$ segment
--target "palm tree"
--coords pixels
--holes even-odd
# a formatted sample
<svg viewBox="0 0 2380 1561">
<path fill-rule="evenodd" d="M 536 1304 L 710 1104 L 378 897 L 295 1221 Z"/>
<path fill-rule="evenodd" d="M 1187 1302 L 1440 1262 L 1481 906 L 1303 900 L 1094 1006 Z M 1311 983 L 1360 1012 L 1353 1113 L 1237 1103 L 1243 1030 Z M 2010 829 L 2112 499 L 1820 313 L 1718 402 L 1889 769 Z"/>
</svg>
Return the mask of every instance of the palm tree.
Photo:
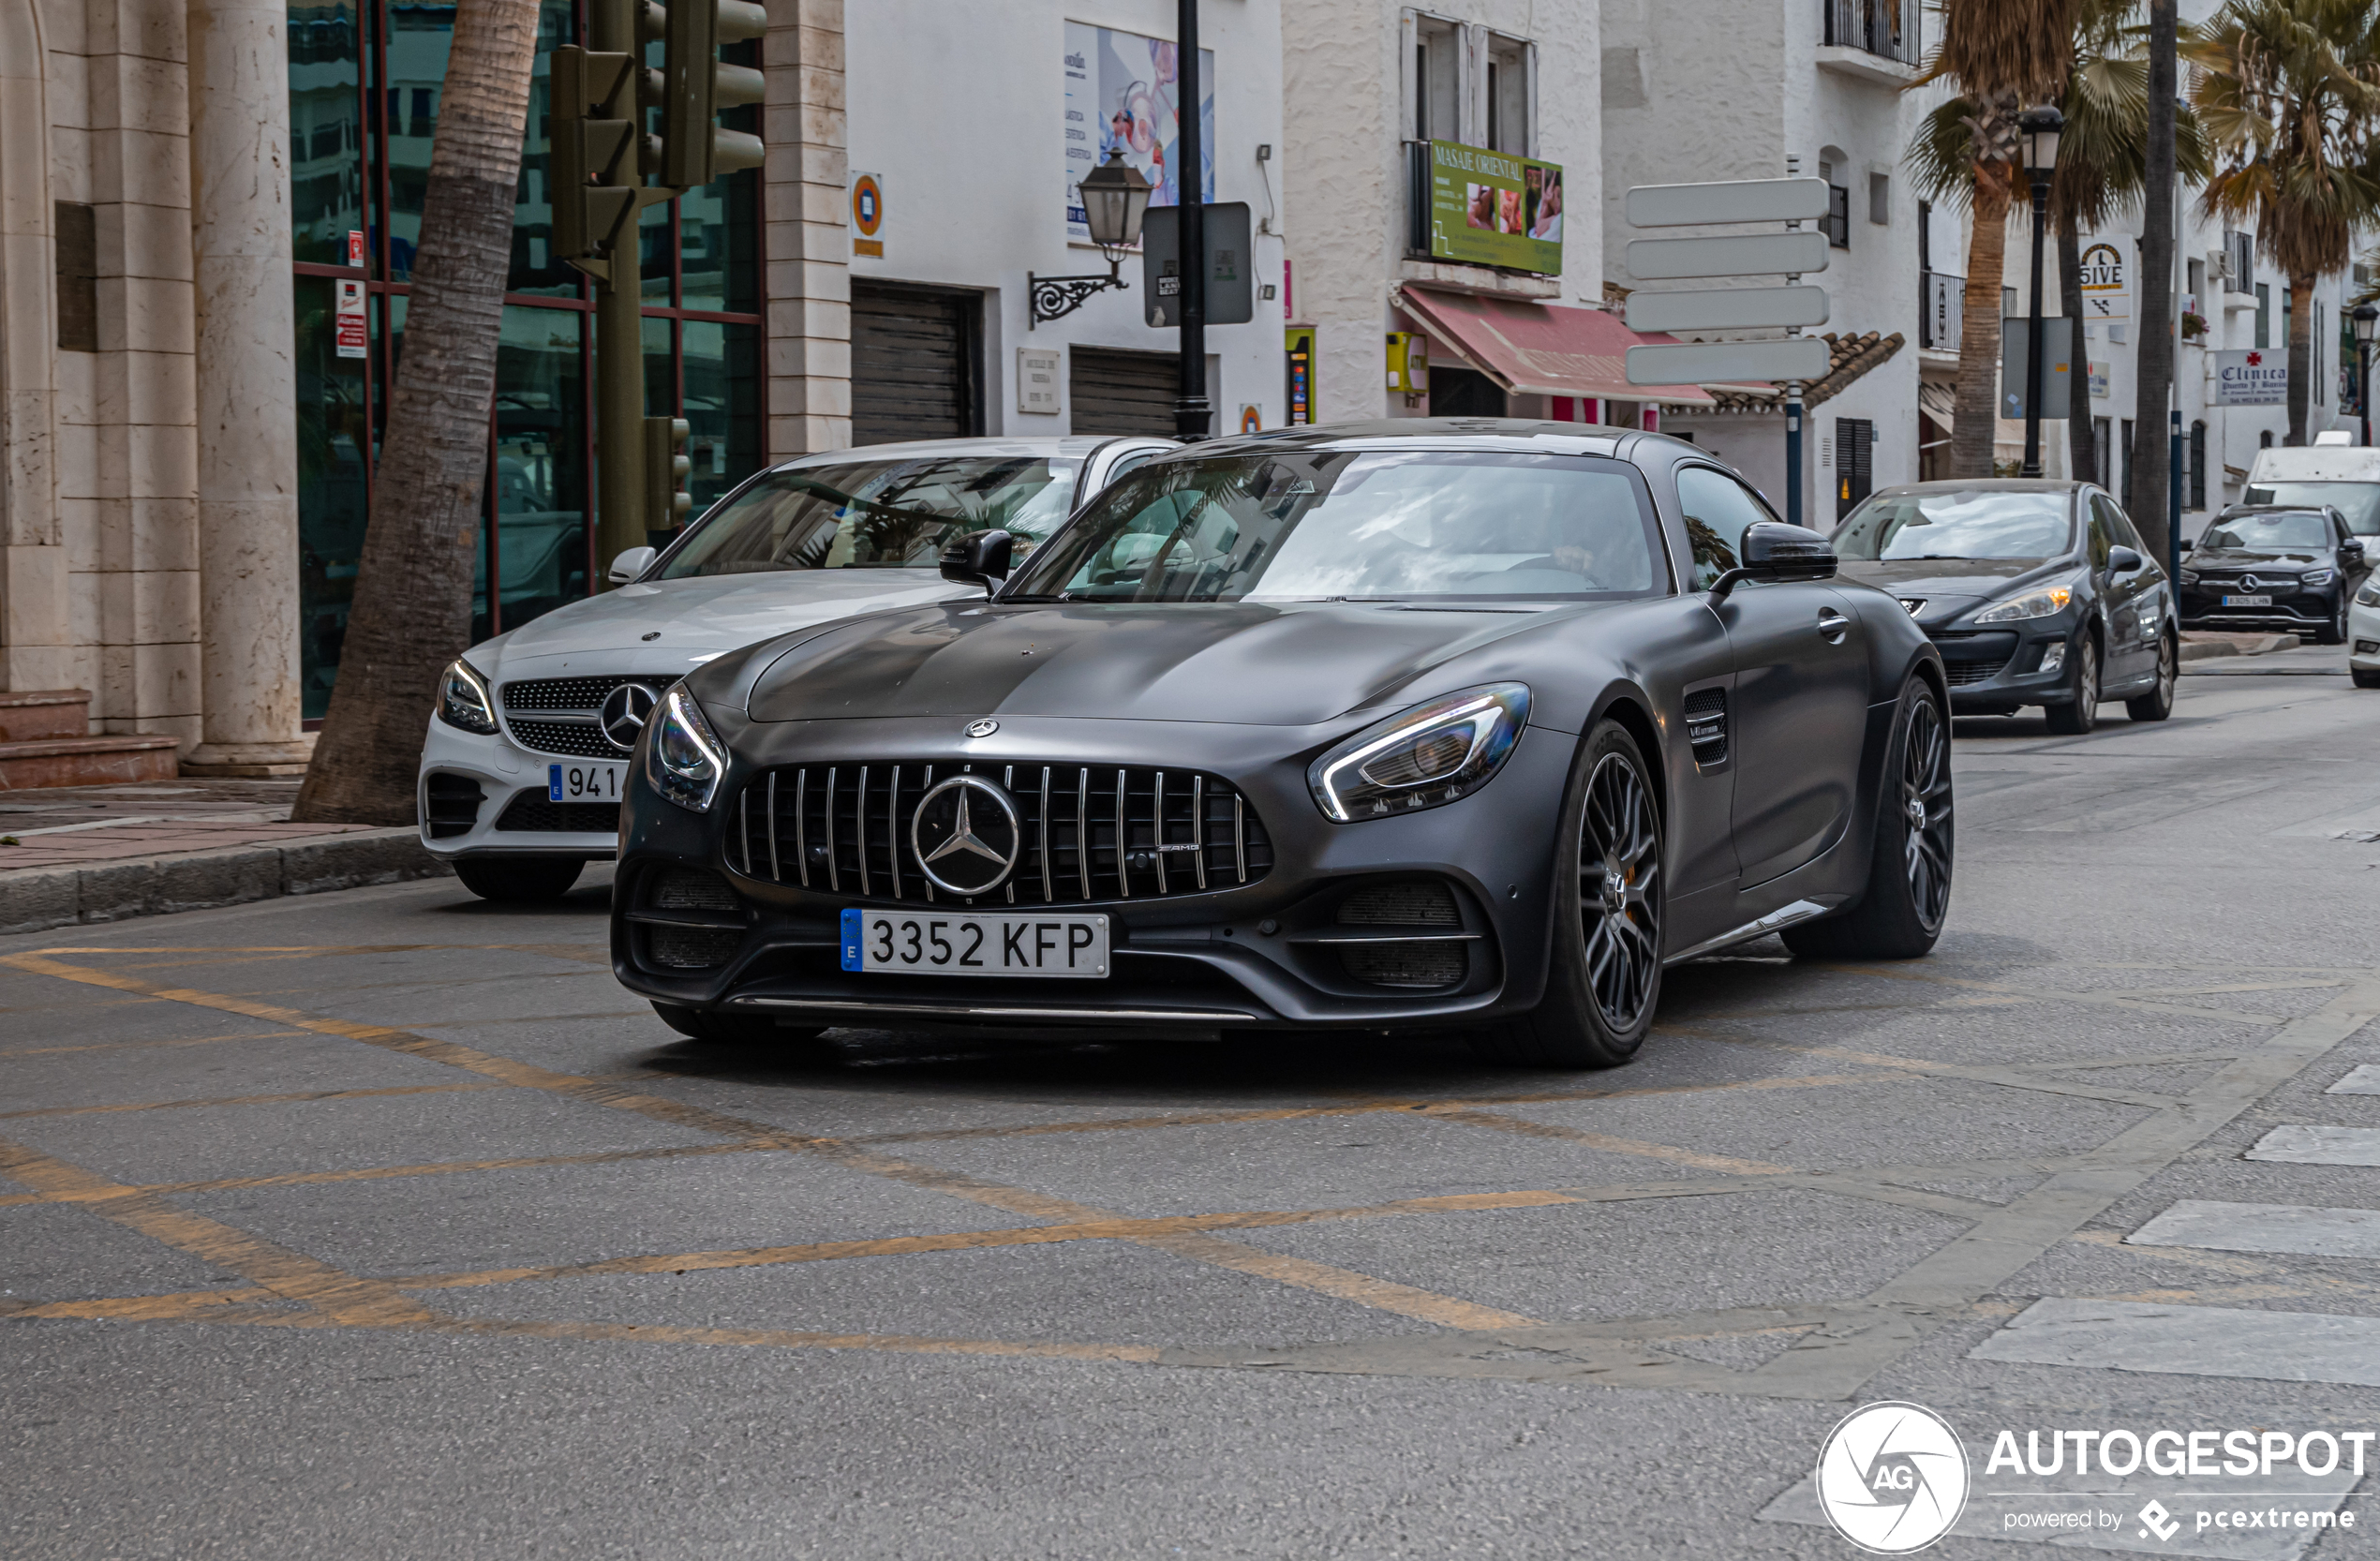
<svg viewBox="0 0 2380 1561">
<path fill-rule="evenodd" d="M 2241 225 L 2254 216 L 2258 245 L 2288 279 L 2290 305 L 2288 364 L 2288 444 L 2305 444 L 2311 386 L 2312 290 L 2317 276 L 2341 270 L 2349 262 L 2356 230 L 2380 213 L 2380 182 L 2372 166 L 2373 131 L 2380 123 L 2380 23 L 2369 0 L 2232 0 L 2182 48 L 2197 73 L 2192 98 L 2221 159 L 2201 201 L 2207 215 Z"/>
<path fill-rule="evenodd" d="M 540 21 L 539 0 L 459 0 L 426 187 L 403 345 L 336 685 L 292 816 L 302 820 L 407 825 L 415 818 L 415 780 L 424 723 L 442 668 L 469 643 L 471 597 L 503 290 L 509 269 L 515 194 Z"/>
<path fill-rule="evenodd" d="M 2078 0 L 1941 0 L 1942 38 L 1919 82 L 1955 81 L 1960 93 L 1954 118 L 1966 134 L 1962 177 L 1951 186 L 1967 188 L 1972 210 L 1965 282 L 1959 365 L 1955 400 L 1951 464 L 1955 477 L 1990 477 L 2000 345 L 2001 291 L 2008 215 L 2017 179 L 2017 113 L 2028 104 L 2055 98 L 2063 91 Z"/>
</svg>

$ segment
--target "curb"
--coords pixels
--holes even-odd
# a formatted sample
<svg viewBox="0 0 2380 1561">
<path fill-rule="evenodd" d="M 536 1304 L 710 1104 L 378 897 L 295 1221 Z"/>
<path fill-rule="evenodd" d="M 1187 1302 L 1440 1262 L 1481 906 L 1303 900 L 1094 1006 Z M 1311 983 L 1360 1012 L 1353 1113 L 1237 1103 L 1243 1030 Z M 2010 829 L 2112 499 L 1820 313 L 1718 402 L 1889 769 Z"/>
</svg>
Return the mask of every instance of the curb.
<svg viewBox="0 0 2380 1561">
<path fill-rule="evenodd" d="M 2179 661 L 2183 662 L 2232 656 L 2260 655 L 2296 647 L 2298 642 L 2296 634 L 2275 634 L 2257 637 L 2243 646 L 2238 638 L 2200 639 L 2184 638 L 2179 648 Z"/>
<path fill-rule="evenodd" d="M 415 827 L 359 831 L 316 840 L 114 860 L 82 866 L 0 871 L 0 934 L 34 932 L 63 926 L 102 922 L 447 875 L 454 870 L 424 849 Z"/>
</svg>

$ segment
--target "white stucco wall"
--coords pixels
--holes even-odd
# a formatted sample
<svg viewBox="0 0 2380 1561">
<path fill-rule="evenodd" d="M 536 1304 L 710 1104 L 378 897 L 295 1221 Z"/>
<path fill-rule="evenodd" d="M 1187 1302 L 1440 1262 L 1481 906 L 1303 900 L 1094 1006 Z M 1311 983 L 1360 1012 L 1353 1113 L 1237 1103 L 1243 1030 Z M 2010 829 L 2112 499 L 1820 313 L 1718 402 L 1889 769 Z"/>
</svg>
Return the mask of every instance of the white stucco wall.
<svg viewBox="0 0 2380 1561">
<path fill-rule="evenodd" d="M 879 176 L 885 195 L 882 258 L 853 254 L 852 278 L 962 288 L 985 293 L 986 430 L 1020 435 L 1071 432 L 1072 404 L 1052 416 L 1018 410 L 1017 349 L 1091 347 L 1173 353 L 1178 334 L 1144 323 L 1145 292 L 1137 256 L 1122 268 L 1129 290 L 1101 292 L 1069 317 L 1028 331 L 1027 275 L 1104 275 L 1108 266 L 1093 247 L 1068 242 L 1064 225 L 1064 25 L 1069 20 L 1171 40 L 1177 7 L 1168 0 L 1012 0 L 996 7 L 955 7 L 943 0 L 875 0 L 846 9 L 849 168 Z M 1254 227 L 1278 212 L 1285 158 L 1279 0 L 1212 0 L 1200 9 L 1201 47 L 1212 55 L 1214 201 L 1249 203 Z M 1240 406 L 1256 404 L 1267 428 L 1286 420 L 1281 239 L 1259 230 L 1252 243 L 1259 293 L 1252 322 L 1206 329 L 1215 432 L 1235 432 Z M 1258 144 L 1274 148 L 1271 165 L 1257 164 Z"/>
<path fill-rule="evenodd" d="M 1561 276 L 1547 283 L 1500 282 L 1489 268 L 1421 265 L 1406 259 L 1405 142 L 1412 128 L 1405 94 L 1403 22 L 1410 7 L 1384 0 L 1290 0 L 1283 17 L 1283 71 L 1290 151 L 1287 183 L 1288 253 L 1295 274 L 1293 319 L 1316 330 L 1316 421 L 1329 422 L 1425 414 L 1386 388 L 1386 333 L 1410 327 L 1390 302 L 1395 284 L 1430 276 L 1563 305 L 1599 305 L 1604 271 L 1601 234 L 1593 216 L 1601 205 L 1602 149 L 1598 82 L 1599 18 L 1595 0 L 1437 0 L 1427 11 L 1435 19 L 1479 26 L 1537 44 L 1536 157 L 1562 165 L 1568 213 Z M 1432 363 L 1456 364 L 1450 345 L 1431 342 Z M 1536 415 L 1540 397 L 1514 397 L 1516 415 Z"/>
</svg>

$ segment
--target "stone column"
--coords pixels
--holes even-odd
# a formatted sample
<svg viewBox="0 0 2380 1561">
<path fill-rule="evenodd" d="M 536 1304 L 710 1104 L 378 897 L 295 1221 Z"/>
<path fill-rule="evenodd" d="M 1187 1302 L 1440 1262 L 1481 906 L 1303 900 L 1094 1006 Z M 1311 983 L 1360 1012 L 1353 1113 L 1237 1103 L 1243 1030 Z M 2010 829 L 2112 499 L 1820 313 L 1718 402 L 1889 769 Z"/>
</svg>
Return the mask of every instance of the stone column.
<svg viewBox="0 0 2380 1561">
<path fill-rule="evenodd" d="M 72 679 L 66 561 L 55 496 L 52 373 L 55 341 L 52 276 L 50 110 L 45 71 L 50 56 L 33 0 L 0 0 L 0 691 L 60 688 Z"/>
<path fill-rule="evenodd" d="M 848 197 L 843 0 L 765 0 L 769 27 L 764 41 L 764 230 L 766 312 L 767 458 L 772 461 L 848 446 L 852 439 Z"/>
<path fill-rule="evenodd" d="M 202 741 L 183 766 L 186 773 L 253 776 L 300 773 L 312 743 L 302 732 L 299 632 L 299 554 L 286 0 L 190 0 L 187 13 L 197 389 Z"/>
</svg>

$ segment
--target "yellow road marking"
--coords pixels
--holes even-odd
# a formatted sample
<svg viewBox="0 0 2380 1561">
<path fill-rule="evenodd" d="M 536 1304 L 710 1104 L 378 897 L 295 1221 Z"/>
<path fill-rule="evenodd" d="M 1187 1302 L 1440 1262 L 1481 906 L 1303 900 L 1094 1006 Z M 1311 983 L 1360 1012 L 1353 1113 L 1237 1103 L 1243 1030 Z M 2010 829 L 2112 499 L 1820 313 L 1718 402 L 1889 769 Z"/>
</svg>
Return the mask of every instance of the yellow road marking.
<svg viewBox="0 0 2380 1561">
<path fill-rule="evenodd" d="M 469 1093 L 505 1087 L 490 1079 L 469 1082 L 226 1097 L 175 1099 L 148 1102 L 34 1108 L 0 1113 L 0 1121 L 92 1114 L 106 1114 L 181 1108 L 253 1106 L 438 1093 Z"/>
<path fill-rule="evenodd" d="M 360 1279 L 332 1266 L 232 1226 L 172 1206 L 163 1200 L 10 1141 L 0 1139 L 0 1173 L 37 1190 L 69 1193 L 97 1214 L 156 1241 L 238 1273 L 282 1298 L 301 1302 L 342 1323 L 376 1325 L 429 1320 L 430 1311 L 384 1284 Z"/>
<path fill-rule="evenodd" d="M 1426 1108 L 1425 1114 L 1434 1119 L 1456 1122 L 1515 1135 L 1562 1139 L 1610 1152 L 1665 1161 L 1732 1175 L 1765 1175 L 1798 1174 L 1796 1167 L 1742 1159 L 1628 1138 L 1475 1109 L 1452 1107 Z"/>
<path fill-rule="evenodd" d="M 91 1043 L 70 1046 L 26 1048 L 0 1048 L 0 1061 L 30 1057 L 123 1049 L 158 1048 L 206 1045 L 243 1040 L 293 1037 L 306 1033 L 293 1030 L 276 1030 L 265 1032 L 156 1040 Z"/>
</svg>

